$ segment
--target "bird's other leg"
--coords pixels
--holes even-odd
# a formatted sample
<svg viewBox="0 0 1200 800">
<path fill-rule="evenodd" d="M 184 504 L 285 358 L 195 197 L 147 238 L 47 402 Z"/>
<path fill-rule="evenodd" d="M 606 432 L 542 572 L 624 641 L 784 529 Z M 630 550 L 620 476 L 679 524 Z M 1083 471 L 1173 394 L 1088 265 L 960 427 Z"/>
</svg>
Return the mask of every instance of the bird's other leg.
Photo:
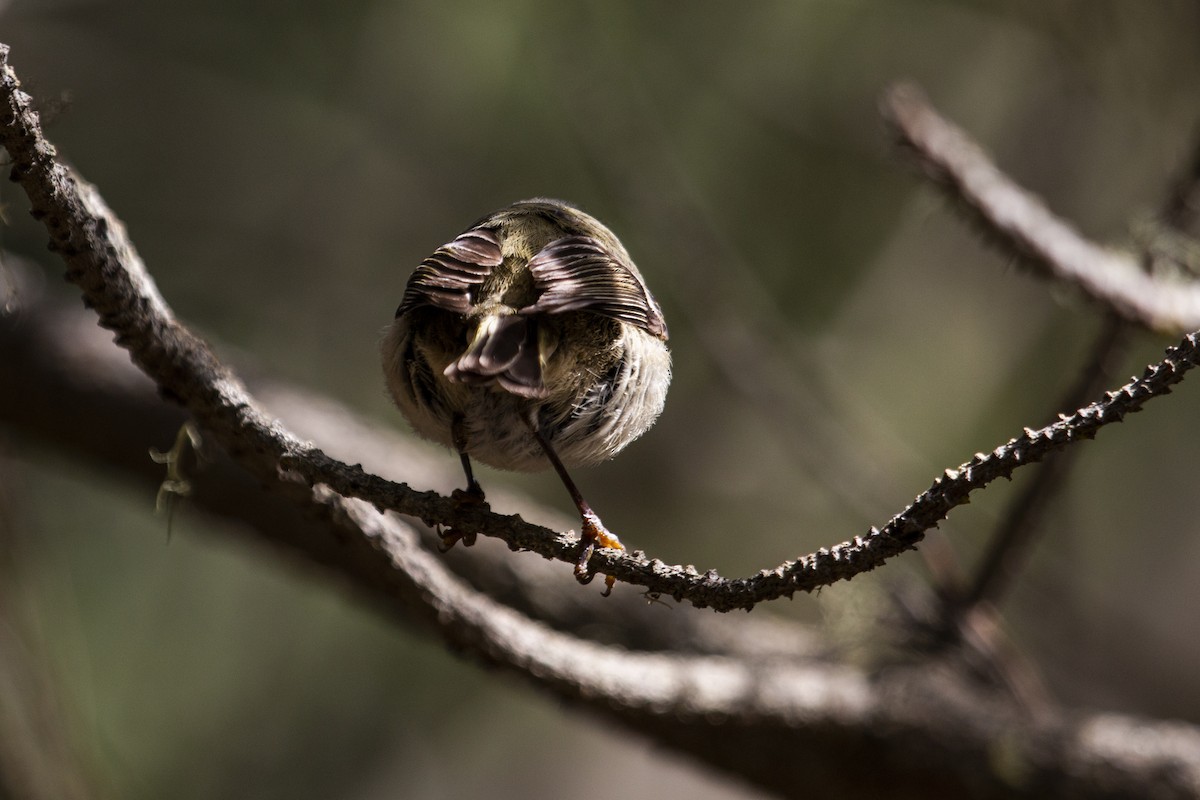
<svg viewBox="0 0 1200 800">
<path fill-rule="evenodd" d="M 610 532 L 585 500 L 550 443 L 538 428 L 533 411 L 525 417 L 526 424 L 558 474 L 581 515 L 581 549 L 575 565 L 574 572 L 576 579 L 583 584 L 589 583 L 594 577 L 588 566 L 589 560 L 597 546 L 619 550 L 625 549 L 616 535 Z M 606 575 L 604 597 L 609 595 L 615 582 L 615 576 Z"/>
<path fill-rule="evenodd" d="M 460 415 L 454 415 L 451 426 L 452 440 L 455 448 L 459 455 L 467 481 L 467 489 L 455 489 L 450 496 L 460 503 L 482 505 L 486 503 L 484 491 L 474 476 L 468 452 L 464 418 Z M 468 547 L 475 543 L 476 537 L 475 533 L 461 533 L 452 529 L 448 529 L 441 533 L 442 544 L 440 548 L 442 552 L 447 551 L 460 541 Z"/>
</svg>

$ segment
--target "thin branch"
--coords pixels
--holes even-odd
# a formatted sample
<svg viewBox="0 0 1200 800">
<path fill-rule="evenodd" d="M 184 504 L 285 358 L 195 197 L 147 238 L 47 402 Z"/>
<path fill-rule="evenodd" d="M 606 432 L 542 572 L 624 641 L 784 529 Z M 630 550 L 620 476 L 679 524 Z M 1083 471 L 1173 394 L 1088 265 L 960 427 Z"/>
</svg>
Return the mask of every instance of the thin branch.
<svg viewBox="0 0 1200 800">
<path fill-rule="evenodd" d="M 1017 185 L 994 165 L 985 152 L 957 127 L 940 116 L 916 86 L 902 84 L 892 87 L 883 97 L 882 113 L 898 138 L 924 170 L 999 246 L 1042 275 L 1077 287 L 1086 295 L 1134 323 L 1160 332 L 1177 334 L 1200 329 L 1200 283 L 1165 280 L 1145 273 L 1134 256 L 1105 248 L 1086 240 L 1073 227 L 1053 214 L 1040 199 Z"/>
<path fill-rule="evenodd" d="M 378 508 L 392 510 L 466 534 L 481 534 L 502 539 L 510 546 L 573 564 L 579 545 L 578 537 L 526 523 L 518 517 L 500 515 L 367 473 L 358 465 L 346 465 L 298 438 L 259 407 L 240 380 L 215 355 L 208 345 L 175 320 L 117 219 L 93 187 L 55 159 L 55 149 L 43 137 L 36 113 L 7 62 L 7 47 L 0 50 L 0 96 L 6 109 L 0 116 L 0 142 L 13 158 L 12 179 L 23 187 L 38 218 L 51 234 L 50 248 L 66 260 L 69 279 L 79 285 L 88 304 L 164 394 L 179 400 L 230 455 L 262 481 L 299 481 L 312 487 L 322 483 L 343 496 L 365 499 Z M 1200 359 L 1197 339 L 1190 335 L 1141 377 L 1046 428 L 1026 433 L 941 475 L 929 489 L 883 527 L 747 578 L 732 579 L 647 559 L 644 554 L 597 550 L 590 562 L 591 569 L 679 600 L 721 611 L 752 608 L 757 603 L 819 588 L 870 570 L 914 546 L 955 507 L 968 502 L 971 493 L 1078 440 L 1092 438 L 1100 428 L 1140 409 L 1147 400 L 1168 392 Z"/>
</svg>

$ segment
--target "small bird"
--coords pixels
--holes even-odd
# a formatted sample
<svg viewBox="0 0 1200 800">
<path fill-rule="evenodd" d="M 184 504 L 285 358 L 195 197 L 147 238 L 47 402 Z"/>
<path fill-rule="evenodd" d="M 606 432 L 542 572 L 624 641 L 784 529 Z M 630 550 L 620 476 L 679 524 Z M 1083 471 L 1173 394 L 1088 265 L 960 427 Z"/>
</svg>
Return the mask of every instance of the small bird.
<svg viewBox="0 0 1200 800">
<path fill-rule="evenodd" d="M 520 201 L 484 217 L 422 262 L 412 274 L 381 349 L 388 390 L 416 433 L 459 452 L 468 487 L 455 493 L 461 500 L 482 502 L 485 494 L 472 473 L 471 458 L 500 469 L 519 471 L 556 470 L 582 517 L 581 548 L 574 571 L 581 584 L 593 579 L 587 565 L 596 546 L 624 549 L 618 538 L 606 529 L 566 471 L 568 467 L 592 465 L 610 459 L 651 427 L 663 409 L 671 375 L 667 325 L 643 278 L 617 237 L 595 218 L 560 200 L 540 198 Z M 615 579 L 606 575 L 606 596 Z M 450 535 L 444 544 L 451 547 L 458 538 Z"/>
</svg>

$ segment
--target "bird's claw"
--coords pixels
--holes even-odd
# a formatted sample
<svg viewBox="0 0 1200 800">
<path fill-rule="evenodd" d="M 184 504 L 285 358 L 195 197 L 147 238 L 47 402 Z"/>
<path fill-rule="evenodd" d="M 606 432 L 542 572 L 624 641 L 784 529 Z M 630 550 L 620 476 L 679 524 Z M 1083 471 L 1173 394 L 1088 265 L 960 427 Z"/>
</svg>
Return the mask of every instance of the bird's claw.
<svg viewBox="0 0 1200 800">
<path fill-rule="evenodd" d="M 440 553 L 445 553 L 452 549 L 457 543 L 461 541 L 464 547 L 470 547 L 474 545 L 477 539 L 477 534 L 474 532 L 462 532 L 452 528 L 447 528 L 444 530 L 438 525 L 436 532 L 441 541 L 437 548 Z"/>
<path fill-rule="evenodd" d="M 594 574 L 590 569 L 588 563 L 597 546 L 619 550 L 625 550 L 618 537 L 606 529 L 595 512 L 585 511 L 582 518 L 581 535 L 581 549 L 574 568 L 574 574 L 578 582 L 586 585 L 593 580 Z M 615 576 L 605 575 L 605 589 L 601 596 L 609 596 L 615 583 Z"/>
<path fill-rule="evenodd" d="M 460 532 L 451 527 L 444 530 L 439 525 L 436 531 L 441 540 L 441 544 L 436 548 L 442 553 L 449 552 L 460 540 L 466 548 L 475 545 L 477 537 L 475 532 Z M 477 482 L 471 480 L 467 488 L 453 490 L 450 496 L 452 500 L 461 505 L 488 508 L 483 489 Z"/>
</svg>

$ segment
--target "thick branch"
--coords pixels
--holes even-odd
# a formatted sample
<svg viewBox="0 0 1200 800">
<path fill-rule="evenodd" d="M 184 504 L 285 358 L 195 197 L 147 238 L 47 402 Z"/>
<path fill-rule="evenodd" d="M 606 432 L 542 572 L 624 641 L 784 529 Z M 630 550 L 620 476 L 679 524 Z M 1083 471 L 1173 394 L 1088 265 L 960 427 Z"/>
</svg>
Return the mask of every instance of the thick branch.
<svg viewBox="0 0 1200 800">
<path fill-rule="evenodd" d="M 1131 255 L 1101 247 L 1082 237 L 1073 227 L 1053 214 L 1040 199 L 1019 186 L 994 165 L 985 152 L 957 127 L 940 116 L 916 87 L 902 83 L 890 89 L 883 98 L 882 113 L 901 143 L 910 150 L 919 165 L 945 190 L 957 207 L 965 210 L 994 242 L 1040 274 L 1074 286 L 1128 320 L 1154 330 L 1176 334 L 1200 329 L 1200 283 L 1163 280 L 1145 272 Z"/>
</svg>

